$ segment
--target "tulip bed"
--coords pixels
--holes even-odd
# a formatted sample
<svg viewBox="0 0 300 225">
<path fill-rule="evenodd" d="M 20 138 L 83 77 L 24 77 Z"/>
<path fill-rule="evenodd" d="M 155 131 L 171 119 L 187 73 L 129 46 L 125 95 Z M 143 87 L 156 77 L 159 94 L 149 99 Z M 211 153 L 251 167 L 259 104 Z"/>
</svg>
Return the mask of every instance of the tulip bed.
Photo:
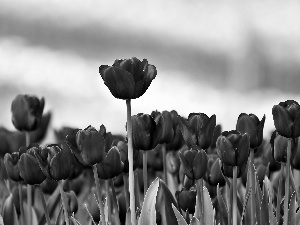
<svg viewBox="0 0 300 225">
<path fill-rule="evenodd" d="M 127 136 L 114 135 L 107 131 L 103 123 L 98 130 L 92 126 L 80 128 L 63 127 L 55 132 L 56 142 L 46 145 L 40 145 L 47 131 L 51 113 L 43 114 L 45 99 L 27 95 L 17 95 L 11 104 L 12 122 L 17 131 L 10 131 L 1 127 L 0 134 L 1 166 L 0 225 L 80 224 L 85 225 L 105 224 L 160 225 L 211 225 L 218 224 L 225 225 L 238 224 L 263 225 L 300 224 L 299 174 L 300 164 L 300 148 L 298 144 L 300 133 L 300 106 L 296 101 L 288 100 L 275 105 L 272 110 L 275 130 L 268 141 L 263 139 L 265 116 L 260 120 L 255 114 L 241 113 L 237 119 L 236 130 L 222 132 L 221 126 L 216 124 L 216 115 L 207 116 L 203 113 L 191 113 L 186 119 L 174 111 L 154 111 L 150 114 L 131 115 L 131 104 L 144 94 L 157 74 L 156 67 L 148 63 L 146 59 L 142 61 L 134 57 L 126 60 L 116 60 L 112 66 L 103 65 L 99 67 L 99 72 L 105 84 L 114 97 L 126 101 L 127 119 L 126 127 Z"/>
</svg>

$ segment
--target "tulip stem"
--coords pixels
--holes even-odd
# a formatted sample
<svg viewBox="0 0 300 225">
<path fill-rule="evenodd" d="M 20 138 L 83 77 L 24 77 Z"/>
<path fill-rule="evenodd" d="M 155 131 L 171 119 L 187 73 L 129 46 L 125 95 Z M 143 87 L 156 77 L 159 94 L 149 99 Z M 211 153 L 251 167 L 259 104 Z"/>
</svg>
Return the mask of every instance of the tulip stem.
<svg viewBox="0 0 300 225">
<path fill-rule="evenodd" d="M 129 184 L 130 202 L 131 220 L 131 224 L 134 225 L 136 225 L 136 221 L 135 202 L 134 181 L 133 162 L 133 149 L 132 134 L 132 130 L 131 111 L 131 101 L 129 98 L 127 101 L 126 99 L 127 111 L 127 131 L 128 147 L 128 151 L 129 171 Z"/>
<path fill-rule="evenodd" d="M 285 185 L 285 191 L 284 208 L 284 225 L 287 225 L 288 223 L 288 212 L 289 194 L 289 187 L 290 167 L 291 149 L 291 140 L 290 138 L 288 139 L 287 154 L 286 170 Z"/>
<path fill-rule="evenodd" d="M 58 185 L 60 190 L 61 198 L 62 203 L 64 212 L 65 221 L 66 225 L 67 225 L 71 224 L 69 222 L 69 217 L 67 209 L 67 200 L 65 194 L 65 192 L 63 190 L 63 184 L 61 179 L 59 182 L 58 180 Z"/>
<path fill-rule="evenodd" d="M 250 148 L 250 165 L 249 163 L 250 169 L 250 176 L 251 196 L 251 200 L 250 198 L 251 204 L 251 225 L 255 225 L 256 223 L 255 215 L 256 209 L 256 205 L 255 201 L 256 195 L 255 175 L 254 164 L 254 149 L 252 148 Z"/>
<path fill-rule="evenodd" d="M 232 214 L 233 218 L 232 216 L 233 225 L 237 225 L 237 166 L 234 166 L 233 169 L 233 184 L 232 182 L 233 188 L 233 207 Z"/>
<path fill-rule="evenodd" d="M 99 207 L 100 209 L 100 216 L 102 225 L 105 225 L 106 224 L 105 221 L 104 206 L 103 205 L 101 192 L 99 179 L 98 175 L 97 168 L 96 164 L 93 165 L 93 170 L 94 176 L 96 187 L 97 194 Z"/>
<path fill-rule="evenodd" d="M 109 180 L 105 180 L 106 196 L 107 205 L 108 209 L 107 215 L 109 223 L 110 221 L 111 223 L 111 204 L 110 193 L 110 189 Z"/>
<path fill-rule="evenodd" d="M 204 200 L 203 191 L 203 178 L 202 178 L 198 180 L 197 181 L 197 192 L 199 208 L 199 214 L 200 224 L 204 224 L 204 211 L 203 198 Z"/>
<path fill-rule="evenodd" d="M 282 196 L 282 184 L 284 173 L 283 175 L 284 171 L 284 167 L 282 162 L 281 165 L 280 176 L 279 180 L 277 192 L 277 202 L 276 213 L 276 217 L 279 224 L 280 222 L 281 214 L 280 212 L 280 208 L 282 207 L 280 207 Z"/>
<path fill-rule="evenodd" d="M 19 193 L 20 210 L 20 225 L 23 225 L 24 224 L 23 220 L 24 222 L 24 214 L 25 216 L 24 212 L 23 203 L 23 199 L 22 184 L 20 183 L 18 183 Z"/>
<path fill-rule="evenodd" d="M 148 188 L 148 184 L 147 169 L 147 151 L 143 151 L 143 173 L 144 189 L 144 196 L 146 196 L 146 193 Z"/>
<path fill-rule="evenodd" d="M 32 212 L 31 208 L 32 204 L 32 189 L 31 185 L 27 184 L 27 203 L 28 203 L 27 207 L 28 213 L 27 211 L 28 215 L 28 224 L 32 224 Z M 29 132 L 25 132 L 26 147 L 28 147 L 30 144 L 30 136 Z"/>
<path fill-rule="evenodd" d="M 125 195 L 126 211 L 127 211 L 129 207 L 129 203 L 130 199 L 129 197 L 128 182 L 128 174 L 123 173 L 123 175 L 124 189 Z"/>
<path fill-rule="evenodd" d="M 168 186 L 167 178 L 167 174 L 166 161 L 166 145 L 164 144 L 162 144 L 163 161 L 163 179 L 166 185 Z"/>
<path fill-rule="evenodd" d="M 116 224 L 116 225 L 120 225 L 119 209 L 117 200 L 117 196 L 115 190 L 114 183 L 112 179 L 109 179 L 110 184 L 112 191 L 112 195 L 113 211 L 114 209 L 113 213 L 115 214 Z"/>
<path fill-rule="evenodd" d="M 37 187 L 39 191 L 41 199 L 45 214 L 46 220 L 48 225 L 51 225 L 51 223 L 48 210 L 47 209 L 47 208 L 44 196 L 42 191 L 40 185 L 37 185 Z"/>
</svg>

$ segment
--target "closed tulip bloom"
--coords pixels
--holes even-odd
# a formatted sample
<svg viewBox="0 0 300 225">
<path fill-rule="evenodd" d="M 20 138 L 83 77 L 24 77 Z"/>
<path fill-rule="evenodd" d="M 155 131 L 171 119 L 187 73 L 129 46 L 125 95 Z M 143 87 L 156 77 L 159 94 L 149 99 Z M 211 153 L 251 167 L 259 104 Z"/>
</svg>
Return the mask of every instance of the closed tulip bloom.
<svg viewBox="0 0 300 225">
<path fill-rule="evenodd" d="M 64 142 L 59 145 L 55 144 L 49 145 L 43 149 L 39 149 L 34 152 L 40 166 L 40 167 L 47 178 L 55 180 L 63 180 L 69 178 L 73 171 L 73 159 L 74 161 L 73 155 L 70 150 L 68 146 L 65 142 Z"/>
<path fill-rule="evenodd" d="M 37 97 L 28 95 L 17 95 L 13 101 L 12 102 L 11 108 L 12 116 L 12 122 L 16 129 L 20 131 L 31 131 L 35 130 L 38 126 L 42 118 L 42 115 L 45 103 L 44 98 L 38 99 Z"/>
<path fill-rule="evenodd" d="M 148 61 L 144 58 L 142 62 L 138 59 L 135 56 L 130 59 L 117 59 L 112 66 L 105 65 L 99 66 L 99 72 L 105 84 L 109 89 L 113 96 L 116 98 L 127 100 L 128 99 L 134 99 L 138 98 L 144 94 L 150 85 L 153 79 L 156 77 L 157 73 L 156 67 L 148 63 Z"/>
<path fill-rule="evenodd" d="M 179 152 L 179 157 L 183 166 L 185 175 L 189 178 L 193 180 L 197 180 L 202 178 L 205 174 L 207 170 L 207 166 L 208 160 L 207 155 L 204 150 L 203 150 L 199 148 L 193 148 L 195 149 L 188 150 L 184 150 Z"/>
<path fill-rule="evenodd" d="M 76 141 L 79 151 L 79 153 L 75 147 L 74 151 L 76 158 L 82 158 L 78 161 L 83 161 L 84 165 L 91 166 L 102 161 L 104 156 L 106 144 L 105 140 L 106 130 L 104 125 L 101 125 L 99 132 L 93 127 L 90 126 L 83 130 L 79 130 L 76 135 Z"/>
<path fill-rule="evenodd" d="M 288 100 L 284 102 L 280 102 L 278 105 L 274 105 L 272 111 L 274 123 L 276 129 L 279 134 L 287 138 L 296 138 L 300 136 L 300 108 L 299 103 L 293 100 Z"/>
<path fill-rule="evenodd" d="M 196 197 L 197 193 L 196 190 L 183 190 L 179 192 L 178 190 L 175 194 L 175 195 L 177 199 L 179 207 L 184 211 L 186 212 L 188 209 L 189 214 L 194 214 L 195 210 L 196 202 Z"/>
<path fill-rule="evenodd" d="M 4 157 L 4 164 L 8 175 L 10 179 L 17 182 L 22 181 L 23 181 L 23 179 L 20 175 L 20 172 L 18 164 L 19 160 L 19 152 L 13 152 L 12 154 L 6 153 Z"/>
<path fill-rule="evenodd" d="M 249 135 L 246 133 L 242 135 L 242 134 L 237 131 L 233 130 L 232 131 L 228 131 L 222 132 L 218 139 L 216 144 L 217 148 L 217 153 L 222 163 L 233 167 L 236 166 L 240 166 L 247 162 L 249 151 L 250 146 Z"/>
<path fill-rule="evenodd" d="M 113 178 L 117 176 L 123 172 L 124 163 L 121 161 L 121 156 L 119 151 L 117 147 L 115 146 L 113 146 L 109 151 L 101 162 L 97 164 L 97 169 L 98 175 L 100 179 L 105 179 L 105 180 Z"/>
<path fill-rule="evenodd" d="M 281 162 L 286 163 L 287 161 L 287 150 L 289 138 L 282 136 L 275 131 L 272 135 L 270 140 L 272 151 L 273 159 L 274 157 L 275 161 L 281 163 Z M 292 138 L 291 145 L 291 161 L 294 158 L 296 153 L 297 147 L 294 140 Z"/>
<path fill-rule="evenodd" d="M 263 138 L 263 129 L 265 121 L 265 114 L 260 122 L 257 116 L 253 114 L 249 114 L 241 113 L 238 118 L 236 128 L 236 130 L 240 132 L 241 134 L 248 133 L 250 137 L 250 147 L 254 149 L 256 149 L 261 145 Z"/>
<path fill-rule="evenodd" d="M 168 144 L 172 142 L 174 138 L 175 134 L 175 131 L 173 125 L 172 115 L 171 113 L 167 111 L 163 111 L 162 113 L 156 111 L 155 114 L 153 111 L 151 114 L 155 121 L 157 121 L 162 124 L 159 126 L 162 130 L 161 132 L 161 136 L 159 142 L 161 144 L 166 143 L 164 144 Z"/>
<path fill-rule="evenodd" d="M 155 121 L 150 115 L 146 114 L 139 113 L 139 114 L 132 116 L 132 134 L 133 148 L 139 150 L 151 150 L 156 147 L 159 142 L 160 138 L 161 138 L 162 130 L 160 126 L 163 124 L 158 121 L 156 123 Z"/>
<path fill-rule="evenodd" d="M 209 118 L 206 114 L 202 113 L 190 113 L 187 120 L 179 116 L 180 120 L 179 121 L 181 132 L 186 144 L 190 148 L 193 146 L 197 146 L 203 149 L 207 149 L 210 146 L 216 124 L 216 117 L 217 116 L 213 115 Z"/>
<path fill-rule="evenodd" d="M 19 164 L 20 174 L 26 183 L 31 185 L 40 184 L 46 179 L 46 177 L 43 173 L 34 154 L 34 152 L 38 151 L 39 148 L 35 147 L 31 148 L 27 151 L 28 152 L 22 154 L 20 158 Z"/>
<path fill-rule="evenodd" d="M 215 159 L 212 164 L 209 170 L 208 177 L 208 183 L 212 186 L 217 186 L 219 184 L 220 186 L 224 186 L 226 182 L 225 181 L 224 177 L 223 177 L 220 165 L 219 159 Z"/>
</svg>

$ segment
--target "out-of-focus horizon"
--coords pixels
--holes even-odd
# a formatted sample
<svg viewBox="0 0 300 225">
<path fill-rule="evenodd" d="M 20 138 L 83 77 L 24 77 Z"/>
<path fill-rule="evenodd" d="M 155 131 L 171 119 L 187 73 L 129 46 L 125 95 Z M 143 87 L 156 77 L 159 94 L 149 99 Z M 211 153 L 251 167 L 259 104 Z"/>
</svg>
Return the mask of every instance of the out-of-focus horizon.
<svg viewBox="0 0 300 225">
<path fill-rule="evenodd" d="M 154 110 L 176 110 L 180 115 L 185 116 L 192 112 L 202 112 L 210 116 L 215 113 L 224 131 L 234 129 L 239 113 L 254 113 L 261 119 L 266 113 L 265 136 L 274 128 L 271 112 L 273 105 L 288 99 L 299 101 L 300 69 L 300 25 L 296 22 L 300 20 L 300 3 L 294 2 L 255 1 L 244 3 L 233 1 L 186 1 L 180 0 L 170 1 L 83 1 L 45 1 L 29 0 L 25 1 L 3 0 L 0 3 L 0 101 L 1 107 L 0 124 L 12 130 L 10 107 L 12 99 L 19 93 L 33 94 L 46 99 L 46 111 L 52 111 L 53 115 L 51 127 L 57 129 L 66 126 L 84 128 L 91 124 L 97 128 L 103 123 L 109 132 L 125 134 L 126 117 L 125 102 L 114 98 L 104 84 L 98 72 L 98 67 L 103 64 L 111 65 L 116 58 L 128 58 L 135 56 L 141 59 L 147 58 L 149 63 L 156 66 L 158 74 L 148 90 L 141 98 L 132 101 L 132 113 L 150 113 Z"/>
</svg>

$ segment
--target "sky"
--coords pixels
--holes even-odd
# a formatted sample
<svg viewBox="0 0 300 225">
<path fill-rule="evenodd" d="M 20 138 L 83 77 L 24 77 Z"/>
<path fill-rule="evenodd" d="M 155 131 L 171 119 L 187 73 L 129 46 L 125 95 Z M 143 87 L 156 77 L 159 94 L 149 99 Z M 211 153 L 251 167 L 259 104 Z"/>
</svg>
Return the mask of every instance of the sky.
<svg viewBox="0 0 300 225">
<path fill-rule="evenodd" d="M 175 110 L 184 117 L 193 112 L 202 112 L 210 116 L 216 113 L 217 121 L 226 130 L 235 129 L 236 121 L 240 113 L 254 113 L 261 119 L 265 113 L 266 119 L 264 136 L 268 136 L 274 126 L 271 112 L 273 105 L 290 98 L 300 102 L 298 87 L 300 83 L 299 75 L 300 49 L 299 45 L 300 31 L 300 4 L 296 2 L 252 1 L 241 3 L 234 1 L 185 1 L 181 0 L 167 1 L 65 1 L 45 1 L 29 0 L 25 1 L 1 0 L 0 5 L 0 99 L 1 108 L 0 124 L 12 130 L 10 107 L 12 99 L 18 94 L 33 94 L 46 100 L 45 110 L 53 113 L 51 130 L 67 126 L 77 127 L 82 129 L 90 125 L 98 128 L 103 123 L 109 132 L 125 134 L 126 112 L 125 101 L 113 98 L 98 72 L 99 65 L 110 65 L 118 58 L 128 58 L 135 56 L 141 59 L 146 58 L 150 64 L 155 65 L 158 71 L 157 76 L 145 94 L 138 99 L 132 101 L 132 113 L 150 113 L 154 110 Z"/>
</svg>

